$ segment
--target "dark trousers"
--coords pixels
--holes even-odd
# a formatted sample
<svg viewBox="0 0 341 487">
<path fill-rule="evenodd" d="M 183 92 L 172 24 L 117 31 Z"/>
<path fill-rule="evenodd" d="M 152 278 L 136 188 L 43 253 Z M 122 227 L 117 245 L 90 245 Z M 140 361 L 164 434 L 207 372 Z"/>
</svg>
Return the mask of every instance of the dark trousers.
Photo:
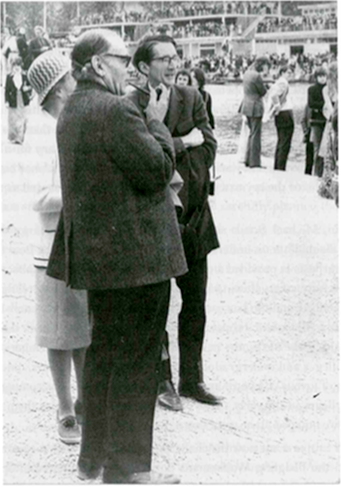
<svg viewBox="0 0 341 487">
<path fill-rule="evenodd" d="M 156 397 L 159 380 L 161 357 L 161 345 L 167 319 L 170 295 L 170 280 L 162 283 L 134 288 L 97 291 L 88 291 L 88 296 L 90 315 L 93 325 L 92 342 L 87 351 L 84 370 L 83 386 L 84 400 L 84 419 L 79 466 L 84 471 L 89 474 L 104 466 L 104 475 L 103 479 L 105 483 L 123 483 L 127 476 L 133 473 L 151 470 L 153 421 Z"/>
<path fill-rule="evenodd" d="M 246 159 L 246 166 L 253 167 L 261 167 L 261 139 L 262 117 L 247 117 L 247 123 L 250 131 L 248 137 Z"/>
<path fill-rule="evenodd" d="M 324 122 L 323 124 L 317 125 L 313 125 L 311 128 L 312 136 L 312 140 L 314 148 L 314 174 L 319 177 L 322 177 L 323 174 L 324 162 L 323 158 L 319 156 L 319 152 L 323 134 L 325 126 Z"/>
<path fill-rule="evenodd" d="M 311 176 L 314 163 L 314 147 L 313 143 L 308 140 L 306 143 L 306 155 L 305 170 L 305 174 L 310 174 Z"/>
<path fill-rule="evenodd" d="M 180 363 L 179 372 L 181 382 L 194 384 L 203 381 L 202 360 L 202 352 L 204 337 L 206 318 L 205 308 L 207 281 L 207 257 L 194 261 L 189 268 L 188 272 L 182 276 L 177 278 L 176 282 L 180 290 L 182 299 L 182 305 L 179 317 L 178 339 L 179 341 Z M 168 348 L 168 335 L 165 331 L 164 348 L 162 366 L 162 373 L 161 380 L 172 379 L 171 366 Z"/>
<path fill-rule="evenodd" d="M 286 110 L 278 113 L 275 118 L 275 124 L 277 131 L 277 144 L 275 154 L 275 160 L 274 169 L 279 170 L 285 170 L 290 149 L 291 145 L 291 142 L 294 130 L 294 125 L 293 112 L 290 110 Z"/>
</svg>

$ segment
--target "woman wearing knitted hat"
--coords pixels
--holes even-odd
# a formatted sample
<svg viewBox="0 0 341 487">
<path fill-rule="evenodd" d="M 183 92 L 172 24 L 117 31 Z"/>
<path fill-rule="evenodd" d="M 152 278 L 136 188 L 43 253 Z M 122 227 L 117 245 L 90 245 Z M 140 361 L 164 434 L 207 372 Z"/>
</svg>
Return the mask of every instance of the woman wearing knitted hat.
<svg viewBox="0 0 341 487">
<path fill-rule="evenodd" d="M 67 444 L 80 443 L 81 431 L 77 420 L 81 422 L 82 394 L 82 376 L 85 352 L 91 341 L 90 328 L 88 317 L 86 295 L 85 291 L 76 291 L 66 287 L 64 283 L 46 275 L 46 268 L 62 206 L 58 156 L 56 137 L 56 127 L 57 119 L 68 97 L 73 90 L 75 84 L 70 72 L 70 63 L 59 51 L 48 51 L 37 58 L 32 64 L 28 73 L 29 82 L 38 95 L 38 100 L 42 109 L 35 119 L 29 120 L 32 128 L 28 142 L 35 156 L 39 177 L 40 190 L 36 196 L 33 209 L 38 213 L 39 241 L 34 252 L 34 263 L 36 270 L 36 339 L 38 346 L 46 347 L 48 351 L 48 359 L 58 400 L 57 422 L 59 439 Z M 70 379 L 72 361 L 76 372 L 78 398 L 75 405 L 72 400 Z"/>
</svg>

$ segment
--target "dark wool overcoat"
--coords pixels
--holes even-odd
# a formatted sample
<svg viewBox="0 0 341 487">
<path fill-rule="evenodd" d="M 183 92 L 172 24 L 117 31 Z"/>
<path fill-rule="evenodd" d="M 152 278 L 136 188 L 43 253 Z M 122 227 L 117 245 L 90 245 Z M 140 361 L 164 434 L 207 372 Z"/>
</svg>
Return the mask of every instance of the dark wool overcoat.
<svg viewBox="0 0 341 487">
<path fill-rule="evenodd" d="M 187 269 L 174 207 L 169 188 L 169 182 L 174 171 L 175 161 L 172 139 L 168 130 L 161 122 L 154 120 L 147 125 L 137 109 L 130 101 L 114 95 L 103 86 L 92 82 L 79 82 L 58 119 L 57 132 L 58 149 L 60 162 L 63 209 L 49 262 L 47 274 L 54 278 L 61 279 L 75 289 L 110 289 L 134 287 L 162 282 L 185 273 Z"/>
<path fill-rule="evenodd" d="M 171 87 L 169 106 L 164 122 L 173 136 L 173 141 L 176 154 L 176 168 L 184 180 L 184 185 L 179 194 L 184 210 L 179 220 L 180 224 L 187 225 L 197 214 L 199 219 L 195 222 L 197 239 L 196 259 L 200 259 L 204 257 L 211 251 L 219 247 L 218 238 L 208 200 L 209 190 L 209 168 L 213 165 L 217 148 L 217 144 L 210 126 L 207 113 L 203 99 L 199 91 L 192 87 L 183 87 L 175 85 Z M 186 149 L 181 138 L 191 132 L 195 127 L 201 130 L 205 139 L 202 145 L 194 148 Z M 126 96 L 140 109 L 142 115 L 149 102 L 149 95 L 138 90 L 134 90 Z M 144 90 L 149 90 L 147 85 Z"/>
<path fill-rule="evenodd" d="M 5 101 L 9 104 L 10 108 L 17 108 L 17 89 L 14 83 L 12 74 L 8 74 L 6 79 L 5 92 Z M 22 73 L 22 79 L 23 81 L 20 90 L 21 91 L 24 105 L 25 106 L 29 105 L 30 101 L 31 90 L 27 91 L 23 89 L 29 87 L 30 87 L 26 75 Z"/>
<path fill-rule="evenodd" d="M 244 74 L 243 83 L 244 99 L 243 97 L 242 105 L 240 111 L 244 116 L 258 118 L 263 116 L 264 110 L 263 102 L 263 98 L 267 91 L 267 89 L 260 74 L 250 67 Z"/>
</svg>

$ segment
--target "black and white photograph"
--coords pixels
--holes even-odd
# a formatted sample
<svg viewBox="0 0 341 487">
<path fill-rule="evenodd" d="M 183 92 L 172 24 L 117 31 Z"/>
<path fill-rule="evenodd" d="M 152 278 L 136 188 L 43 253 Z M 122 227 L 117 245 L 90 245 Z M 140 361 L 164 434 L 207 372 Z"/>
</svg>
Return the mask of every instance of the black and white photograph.
<svg viewBox="0 0 341 487">
<path fill-rule="evenodd" d="M 0 2 L 1 38 L 0 89 L 1 122 L 2 346 L 3 435 L 2 480 L 3 485 L 165 484 L 268 484 L 340 484 L 339 201 L 338 154 L 338 2 L 325 0 L 161 1 L 8 1 Z"/>
</svg>

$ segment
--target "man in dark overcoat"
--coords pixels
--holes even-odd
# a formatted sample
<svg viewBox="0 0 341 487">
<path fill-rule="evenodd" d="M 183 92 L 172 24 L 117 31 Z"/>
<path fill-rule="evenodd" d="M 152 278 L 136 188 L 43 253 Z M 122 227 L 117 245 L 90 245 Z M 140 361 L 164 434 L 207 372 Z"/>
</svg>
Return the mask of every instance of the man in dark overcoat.
<svg viewBox="0 0 341 487">
<path fill-rule="evenodd" d="M 148 108 L 145 120 L 131 101 L 121 97 L 127 76 L 127 68 L 130 58 L 122 40 L 111 31 L 96 28 L 79 37 L 72 51 L 73 74 L 77 81 L 76 89 L 67 102 L 58 120 L 57 135 L 61 174 L 63 209 L 48 267 L 48 276 L 63 280 L 74 289 L 87 289 L 93 341 L 87 351 L 84 369 L 84 419 L 81 448 L 78 464 L 78 476 L 83 480 L 97 478 L 104 467 L 103 483 L 177 483 L 179 479 L 151 472 L 153 421 L 159 378 L 162 339 L 167 319 L 170 294 L 170 279 L 185 274 L 187 268 L 169 185 L 175 166 L 175 153 L 170 133 L 160 120 L 159 105 L 156 100 Z"/>
<path fill-rule="evenodd" d="M 264 111 L 263 98 L 267 91 L 263 78 L 269 73 L 270 61 L 265 57 L 258 57 L 255 61 L 244 74 L 243 83 L 244 96 L 240 110 L 242 114 L 247 117 L 247 123 L 249 128 L 249 132 L 245 165 L 251 168 L 261 167 L 261 137 L 262 119 Z"/>
<path fill-rule="evenodd" d="M 205 385 L 203 377 L 202 354 L 206 320 L 205 306 L 207 282 L 207 255 L 219 246 L 218 240 L 208 200 L 209 192 L 209 169 L 213 164 L 216 152 L 217 144 L 210 126 L 204 103 L 199 91 L 191 87 L 180 87 L 174 84 L 178 58 L 174 40 L 168 36 L 150 36 L 142 40 L 134 54 L 133 63 L 136 68 L 148 77 L 148 82 L 142 92 L 139 88 L 129 93 L 129 97 L 144 114 L 148 106 L 149 100 L 157 94 L 166 106 L 164 122 L 172 134 L 176 157 L 176 167 L 185 182 L 179 195 L 184 207 L 178 221 L 182 232 L 183 241 L 189 272 L 175 280 L 181 292 L 182 304 L 179 320 L 180 379 L 179 388 L 180 395 L 193 398 L 198 401 L 210 404 L 219 404 L 219 399 L 210 392 Z M 163 375 L 159 390 L 159 404 L 174 410 L 182 410 L 182 405 L 173 385 L 168 347 L 168 337 L 166 333 L 165 342 Z"/>
</svg>

